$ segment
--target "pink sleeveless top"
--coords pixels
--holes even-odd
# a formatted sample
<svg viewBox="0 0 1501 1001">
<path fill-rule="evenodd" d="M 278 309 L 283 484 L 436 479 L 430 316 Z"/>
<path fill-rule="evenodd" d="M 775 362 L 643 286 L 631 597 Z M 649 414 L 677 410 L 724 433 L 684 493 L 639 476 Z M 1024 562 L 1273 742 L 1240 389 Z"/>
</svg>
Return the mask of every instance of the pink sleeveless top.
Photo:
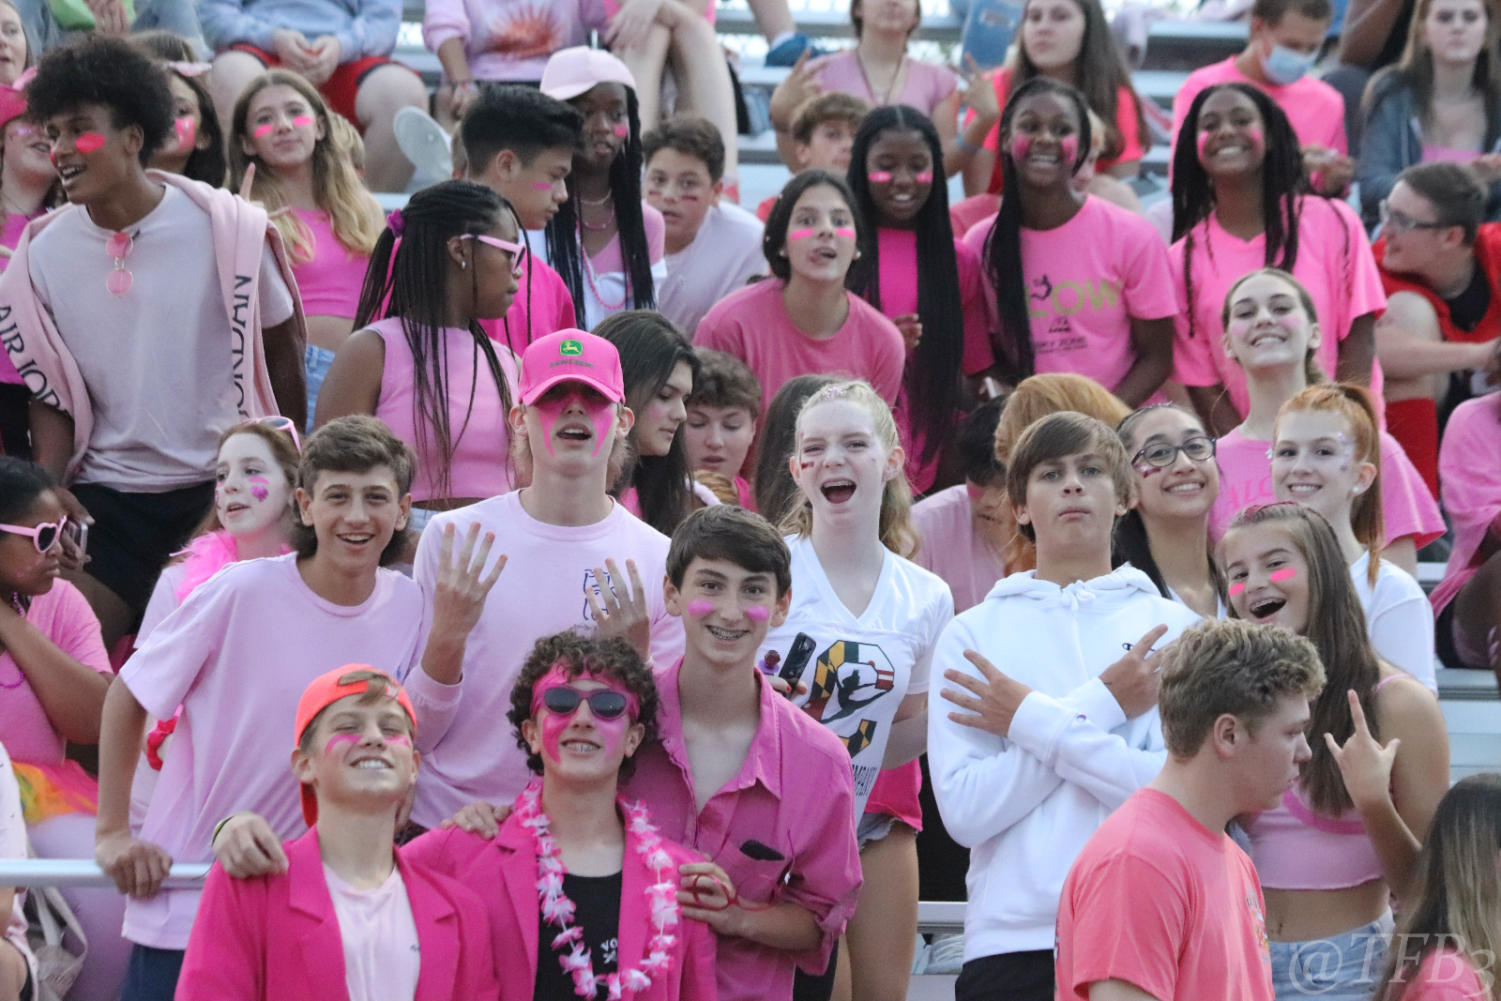
<svg viewBox="0 0 1501 1001">
<path fill-rule="evenodd" d="M 294 266 L 293 270 L 305 314 L 309 316 L 323 315 L 354 318 L 369 258 L 365 255 L 352 254 L 335 238 L 327 212 L 295 209 L 294 213 L 311 232 L 313 239 L 313 257 L 308 262 Z"/>
<path fill-rule="evenodd" d="M 1250 854 L 1264 888 L 1288 890 L 1329 890 L 1353 887 L 1383 878 L 1379 860 L 1357 810 L 1351 809 L 1334 818 L 1318 814 L 1301 796 L 1301 785 L 1284 793 L 1281 805 L 1242 821 L 1251 843 Z M 1407 676 L 1396 673 L 1378 681 L 1376 692 L 1389 682 Z"/>
<path fill-rule="evenodd" d="M 451 498 L 487 498 L 508 492 L 513 486 L 506 410 L 486 362 L 470 331 L 444 327 L 443 377 L 449 403 L 449 429 L 453 453 L 446 490 L 443 486 L 440 454 L 429 426 L 417 418 L 414 360 L 399 318 L 388 318 L 369 325 L 385 341 L 385 359 L 375 416 L 387 423 L 395 435 L 412 447 L 418 456 L 411 492 L 414 502 Z M 501 344 L 493 343 L 513 401 L 517 398 L 517 367 L 513 353 Z"/>
</svg>

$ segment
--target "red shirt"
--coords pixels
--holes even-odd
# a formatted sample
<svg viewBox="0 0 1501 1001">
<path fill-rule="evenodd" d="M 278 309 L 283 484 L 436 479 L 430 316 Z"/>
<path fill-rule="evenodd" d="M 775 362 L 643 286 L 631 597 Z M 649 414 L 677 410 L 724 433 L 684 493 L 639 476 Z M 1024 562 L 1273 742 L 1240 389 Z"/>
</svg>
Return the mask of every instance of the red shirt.
<svg viewBox="0 0 1501 1001">
<path fill-rule="evenodd" d="M 1431 304 L 1445 342 L 1477 343 L 1493 339 L 1501 322 L 1501 223 L 1482 223 L 1478 229 L 1474 252 L 1480 268 L 1487 278 L 1490 290 L 1490 301 L 1485 315 L 1473 330 L 1465 331 L 1454 326 L 1447 303 L 1432 289 L 1413 276 L 1388 271 L 1384 265 L 1385 240 L 1380 238 L 1372 248 L 1379 268 L 1381 280 L 1387 297 L 1399 291 L 1415 292 Z"/>
</svg>

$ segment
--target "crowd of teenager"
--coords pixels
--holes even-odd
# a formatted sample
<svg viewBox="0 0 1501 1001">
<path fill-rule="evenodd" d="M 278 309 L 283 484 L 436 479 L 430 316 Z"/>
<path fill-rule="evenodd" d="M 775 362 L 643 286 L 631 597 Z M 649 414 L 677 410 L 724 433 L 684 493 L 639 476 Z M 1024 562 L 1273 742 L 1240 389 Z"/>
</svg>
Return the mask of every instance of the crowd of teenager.
<svg viewBox="0 0 1501 1001">
<path fill-rule="evenodd" d="M 0 888 L 0 1001 L 213 999 L 891 1001 L 906 997 L 918 949 L 918 898 L 965 900 L 957 1001 L 1290 1001 L 1495 1001 L 1501 934 L 1501 775 L 1452 779 L 1438 667 L 1501 672 L 1501 128 L 1501 11 L 1488 0 L 1351 0 L 1330 84 L 1310 76 L 1337 14 L 1327 0 L 1254 0 L 1245 51 L 1190 74 L 1168 117 L 1137 97 L 1097 0 L 1026 0 L 1006 62 L 953 70 L 908 56 L 918 0 L 852 0 L 853 48 L 815 55 L 779 0 L 751 4 L 784 77 L 769 104 L 787 183 L 754 210 L 740 208 L 732 75 L 699 0 L 428 0 L 422 34 L 443 68 L 435 94 L 391 56 L 403 10 L 394 0 L 0 0 L 0 859 L 94 859 L 108 880 L 39 893 Z M 1143 205 L 1133 185 L 1157 130 L 1170 132 L 1171 197 Z M 413 182 L 412 137 L 430 141 L 454 176 L 392 199 Z M 206 882 L 169 879 L 182 862 L 213 863 Z M 1417 572 L 1448 560 L 1430 595 Z"/>
</svg>

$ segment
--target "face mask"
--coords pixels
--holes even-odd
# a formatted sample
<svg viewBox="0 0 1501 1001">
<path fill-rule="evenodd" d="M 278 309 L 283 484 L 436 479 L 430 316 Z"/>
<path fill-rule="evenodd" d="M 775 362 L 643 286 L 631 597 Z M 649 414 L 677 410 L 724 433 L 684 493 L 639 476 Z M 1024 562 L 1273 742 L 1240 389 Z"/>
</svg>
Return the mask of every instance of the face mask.
<svg viewBox="0 0 1501 1001">
<path fill-rule="evenodd" d="M 1285 86 L 1298 81 L 1312 68 L 1317 59 L 1318 52 L 1301 54 L 1281 45 L 1275 45 L 1270 55 L 1262 59 L 1262 68 L 1266 76 L 1272 83 Z"/>
</svg>

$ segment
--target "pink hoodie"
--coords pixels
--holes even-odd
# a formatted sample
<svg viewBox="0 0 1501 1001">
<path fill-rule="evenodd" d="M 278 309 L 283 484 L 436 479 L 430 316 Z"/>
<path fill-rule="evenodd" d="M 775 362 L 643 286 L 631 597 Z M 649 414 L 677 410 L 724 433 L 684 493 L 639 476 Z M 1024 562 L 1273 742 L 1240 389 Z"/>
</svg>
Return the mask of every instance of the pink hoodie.
<svg viewBox="0 0 1501 1001">
<path fill-rule="evenodd" d="M 148 170 L 151 179 L 178 188 L 209 216 L 215 255 L 236 364 L 233 374 L 241 417 L 250 418 L 279 413 L 272 389 L 261 333 L 258 286 L 263 248 L 269 243 L 282 279 L 293 293 L 294 316 L 302 343 L 307 339 L 305 319 L 288 255 L 264 210 L 229 192 L 178 175 Z M 79 464 L 92 434 L 93 418 L 87 387 L 77 364 L 32 285 L 27 260 L 30 241 L 46 227 L 69 211 L 85 211 L 74 205 L 32 220 L 26 227 L 9 266 L 0 277 L 0 341 L 35 398 L 73 416 L 74 450 L 66 472 L 70 477 Z"/>
</svg>

